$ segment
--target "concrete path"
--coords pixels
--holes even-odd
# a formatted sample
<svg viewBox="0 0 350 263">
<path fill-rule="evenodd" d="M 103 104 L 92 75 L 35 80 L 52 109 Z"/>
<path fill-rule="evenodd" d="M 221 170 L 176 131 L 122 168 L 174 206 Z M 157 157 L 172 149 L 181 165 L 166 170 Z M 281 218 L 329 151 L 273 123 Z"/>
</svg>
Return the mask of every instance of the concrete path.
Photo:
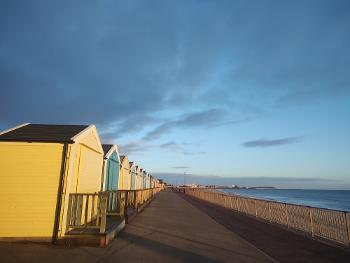
<svg viewBox="0 0 350 263">
<path fill-rule="evenodd" d="M 271 258 L 244 240 L 215 221 L 206 214 L 186 201 L 177 194 L 168 192 L 162 192 L 147 208 L 132 221 L 115 241 L 107 248 L 78 247 L 72 248 L 66 248 L 58 246 L 31 244 L 12 244 L 0 243 L 0 262 L 63 262 L 67 263 L 72 262 L 76 263 L 81 262 L 274 262 Z"/>
</svg>

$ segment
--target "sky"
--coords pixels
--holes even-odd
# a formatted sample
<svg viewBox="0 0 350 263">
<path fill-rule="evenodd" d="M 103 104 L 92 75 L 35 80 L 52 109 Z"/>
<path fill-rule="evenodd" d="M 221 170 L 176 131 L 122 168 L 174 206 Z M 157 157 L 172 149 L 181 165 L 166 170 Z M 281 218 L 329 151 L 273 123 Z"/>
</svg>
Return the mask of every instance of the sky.
<svg viewBox="0 0 350 263">
<path fill-rule="evenodd" d="M 13 0 L 0 2 L 0 131 L 22 123 L 95 124 L 104 143 L 117 143 L 124 154 L 151 173 L 172 183 L 193 183 L 238 184 L 246 186 L 259 186 L 263 185 L 294 188 L 350 189 L 350 2 L 346 0 L 256 1 L 251 0 L 183 1 L 18 1 Z"/>
</svg>

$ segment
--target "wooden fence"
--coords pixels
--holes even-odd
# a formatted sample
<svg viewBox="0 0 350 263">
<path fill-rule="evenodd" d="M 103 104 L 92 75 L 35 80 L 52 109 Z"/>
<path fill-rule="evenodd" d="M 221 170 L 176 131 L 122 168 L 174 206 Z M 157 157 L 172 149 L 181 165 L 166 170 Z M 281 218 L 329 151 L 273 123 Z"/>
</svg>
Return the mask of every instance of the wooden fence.
<svg viewBox="0 0 350 263">
<path fill-rule="evenodd" d="M 289 228 L 300 230 L 308 233 L 313 237 L 315 236 L 338 242 L 345 245 L 350 246 L 350 235 L 349 231 L 350 225 L 350 212 L 319 208 L 299 205 L 288 204 L 279 202 L 262 200 L 253 198 L 231 195 L 210 190 L 198 189 L 183 189 L 185 193 L 200 199 L 252 216 L 272 222 L 284 225 Z"/>
<path fill-rule="evenodd" d="M 67 231 L 74 229 L 82 229 L 93 228 L 98 229 L 100 233 L 104 233 L 106 228 L 107 218 L 109 216 L 116 216 L 123 218 L 126 216 L 128 208 L 136 209 L 141 205 L 148 201 L 157 193 L 162 190 L 160 188 L 151 188 L 153 189 L 131 190 L 108 191 L 96 193 L 72 193 L 69 195 L 69 199 L 67 215 Z"/>
</svg>

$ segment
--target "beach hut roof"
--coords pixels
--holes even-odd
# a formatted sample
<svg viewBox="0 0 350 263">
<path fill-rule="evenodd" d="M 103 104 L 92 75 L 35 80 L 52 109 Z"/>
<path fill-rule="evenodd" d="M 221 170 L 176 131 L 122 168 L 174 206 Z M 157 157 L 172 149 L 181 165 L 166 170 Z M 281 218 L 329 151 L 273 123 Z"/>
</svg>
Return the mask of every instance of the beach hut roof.
<svg viewBox="0 0 350 263">
<path fill-rule="evenodd" d="M 134 164 L 134 162 L 129 162 L 130 169 Z"/>
<path fill-rule="evenodd" d="M 119 152 L 118 146 L 113 144 L 103 144 L 102 147 L 104 152 L 104 156 L 105 158 L 109 158 L 114 151 Z"/>
<path fill-rule="evenodd" d="M 0 141 L 13 141 L 46 142 L 58 142 L 73 143 L 75 138 L 79 134 L 91 126 L 87 125 L 64 125 L 42 124 L 32 124 L 26 123 L 11 129 L 4 131 L 0 133 Z"/>
</svg>

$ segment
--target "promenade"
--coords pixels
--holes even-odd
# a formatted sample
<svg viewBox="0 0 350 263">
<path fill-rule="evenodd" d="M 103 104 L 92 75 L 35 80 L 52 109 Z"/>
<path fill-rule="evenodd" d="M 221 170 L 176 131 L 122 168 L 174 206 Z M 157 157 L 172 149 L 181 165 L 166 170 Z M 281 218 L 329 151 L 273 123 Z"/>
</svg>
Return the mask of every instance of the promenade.
<svg viewBox="0 0 350 263">
<path fill-rule="evenodd" d="M 108 248 L 80 247 L 67 248 L 60 246 L 33 244 L 0 243 L 1 262 L 48 262 L 52 263 L 59 262 L 147 262 L 277 262 L 258 249 L 214 220 L 205 213 L 182 198 L 177 194 L 169 192 L 162 192 L 142 213 L 135 217 L 120 235 Z"/>
</svg>

